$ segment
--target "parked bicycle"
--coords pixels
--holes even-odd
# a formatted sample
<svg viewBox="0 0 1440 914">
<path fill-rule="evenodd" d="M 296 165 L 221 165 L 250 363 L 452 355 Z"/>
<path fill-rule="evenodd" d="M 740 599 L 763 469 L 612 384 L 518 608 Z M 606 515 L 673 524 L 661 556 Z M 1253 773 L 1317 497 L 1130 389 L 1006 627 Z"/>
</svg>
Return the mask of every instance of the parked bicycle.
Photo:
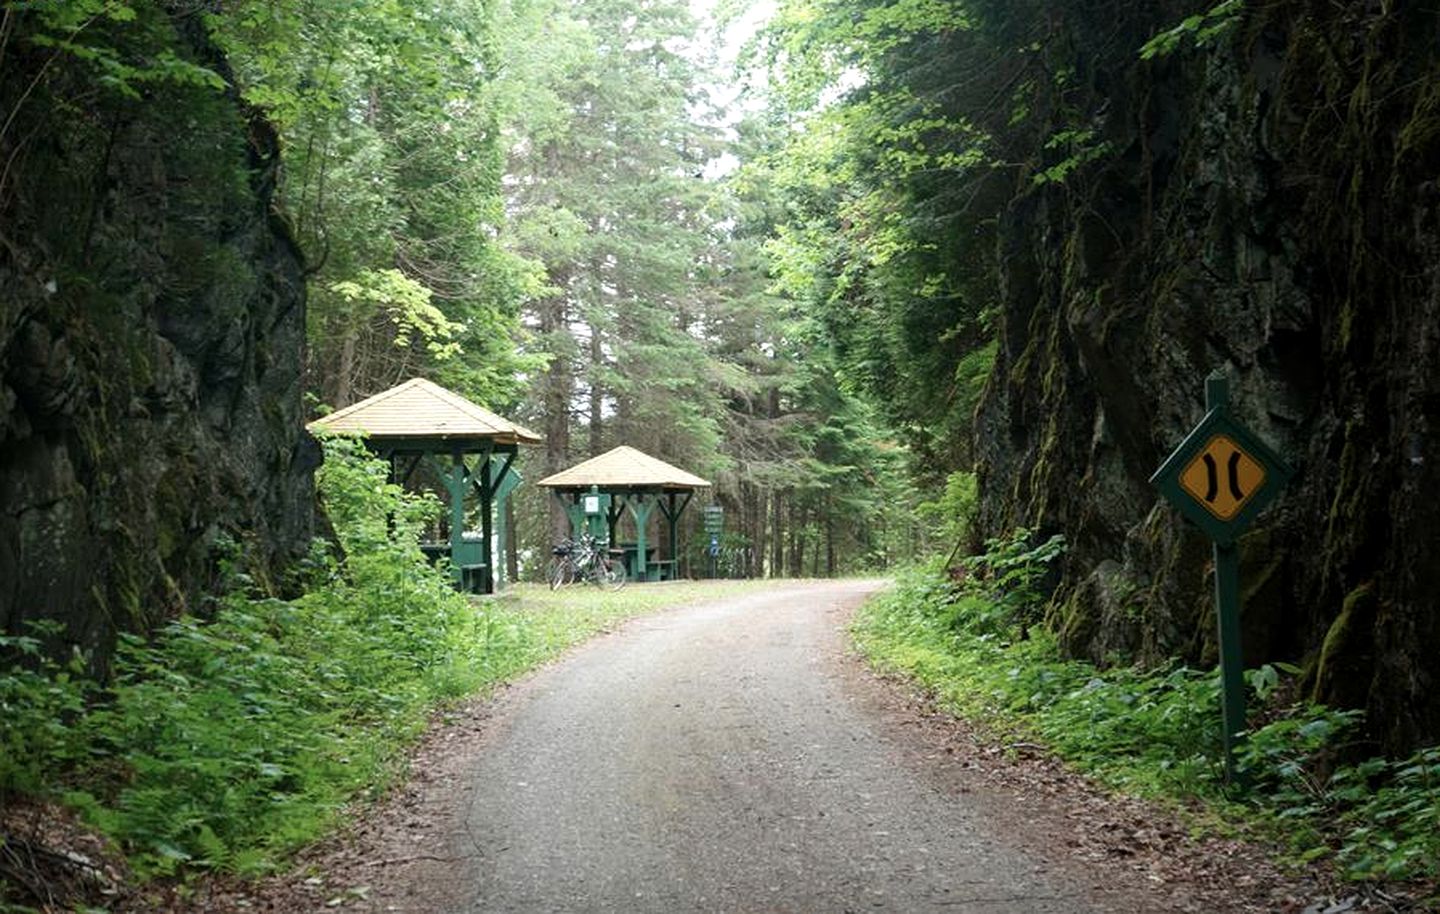
<svg viewBox="0 0 1440 914">
<path fill-rule="evenodd" d="M 571 557 L 576 548 L 576 543 L 571 539 L 567 538 L 552 546 L 552 555 L 546 567 L 545 578 L 552 590 L 573 583 L 575 567 Z"/>
<path fill-rule="evenodd" d="M 581 580 L 612 591 L 621 589 L 628 579 L 619 555 L 621 550 L 609 550 L 606 545 L 589 534 L 583 534 L 577 539 L 566 539 L 552 548 L 552 557 L 548 578 L 552 590 Z"/>
</svg>

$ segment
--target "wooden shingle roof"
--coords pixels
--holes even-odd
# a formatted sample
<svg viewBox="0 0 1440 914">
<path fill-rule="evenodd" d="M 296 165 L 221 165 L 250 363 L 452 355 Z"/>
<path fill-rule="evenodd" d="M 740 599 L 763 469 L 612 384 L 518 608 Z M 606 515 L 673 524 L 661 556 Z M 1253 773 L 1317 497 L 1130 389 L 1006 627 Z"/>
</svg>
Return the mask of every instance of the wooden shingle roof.
<svg viewBox="0 0 1440 914">
<path fill-rule="evenodd" d="M 543 440 L 541 436 L 526 428 L 503 418 L 446 389 L 423 378 L 415 378 L 311 422 L 308 428 L 361 434 L 370 439 L 482 439 L 501 444 L 536 444 Z"/>
<path fill-rule="evenodd" d="M 587 489 L 592 486 L 602 489 L 640 488 L 684 489 L 707 488 L 711 486 L 710 482 L 629 446 L 621 446 L 540 481 L 539 486 L 566 489 Z"/>
</svg>

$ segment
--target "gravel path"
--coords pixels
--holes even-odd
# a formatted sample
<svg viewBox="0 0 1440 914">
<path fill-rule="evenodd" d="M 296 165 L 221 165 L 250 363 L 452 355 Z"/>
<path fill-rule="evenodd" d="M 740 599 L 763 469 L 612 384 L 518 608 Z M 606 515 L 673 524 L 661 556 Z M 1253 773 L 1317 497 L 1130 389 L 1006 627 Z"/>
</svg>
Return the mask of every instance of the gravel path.
<svg viewBox="0 0 1440 914">
<path fill-rule="evenodd" d="M 1105 792 L 1028 742 L 1004 744 L 945 713 L 904 682 L 877 677 L 852 653 L 843 627 L 877 583 L 777 582 L 771 592 L 659 613 L 626 624 L 493 697 L 475 699 L 438 716 L 410 757 L 410 776 L 375 804 L 360 804 L 348 826 L 303 853 L 294 868 L 258 883 L 221 879 L 155 889 L 120 905 L 125 914 L 471 914 L 478 912 L 935 912 L 1091 912 L 1095 914 L 1317 914 L 1328 911 L 1407 911 L 1383 891 L 1363 897 L 1323 869 L 1292 873 L 1277 865 L 1269 849 L 1231 837 L 1195 837 L 1174 811 Z"/>
<path fill-rule="evenodd" d="M 1075 912 L 1107 910 L 1056 867 L 1016 850 L 979 795 L 942 790 L 918 771 L 898 740 L 849 689 L 836 655 L 843 649 L 838 627 L 849 610 L 877 587 L 876 583 L 847 581 L 802 585 L 648 618 L 544 671 L 500 701 L 483 754 L 474 760 L 464 834 L 454 851 L 468 872 L 454 874 L 460 909 L 474 912 L 715 911 Z"/>
</svg>

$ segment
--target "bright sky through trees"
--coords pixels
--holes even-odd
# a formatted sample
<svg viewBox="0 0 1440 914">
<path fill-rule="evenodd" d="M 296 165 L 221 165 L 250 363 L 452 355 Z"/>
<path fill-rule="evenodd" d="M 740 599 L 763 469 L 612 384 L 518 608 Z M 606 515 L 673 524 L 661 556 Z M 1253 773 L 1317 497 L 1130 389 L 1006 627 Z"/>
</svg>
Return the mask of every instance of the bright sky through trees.
<svg viewBox="0 0 1440 914">
<path fill-rule="evenodd" d="M 749 113 L 754 113 L 764 108 L 765 74 L 763 70 L 740 71 L 740 59 L 746 43 L 752 40 L 776 12 L 776 3 L 772 0 L 692 0 L 690 9 L 703 30 L 697 44 L 713 49 L 712 71 L 718 80 L 707 87 L 711 102 L 728 139 L 735 140 L 734 126 Z M 707 179 L 716 179 L 732 173 L 741 161 L 727 149 L 707 165 L 704 174 Z"/>
</svg>

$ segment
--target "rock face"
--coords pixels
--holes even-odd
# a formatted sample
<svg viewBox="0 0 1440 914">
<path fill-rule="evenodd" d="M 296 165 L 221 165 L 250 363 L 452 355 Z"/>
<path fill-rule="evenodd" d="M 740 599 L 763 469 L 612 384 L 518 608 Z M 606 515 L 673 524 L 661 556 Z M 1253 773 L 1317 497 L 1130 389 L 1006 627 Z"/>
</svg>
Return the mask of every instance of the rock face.
<svg viewBox="0 0 1440 914">
<path fill-rule="evenodd" d="M 21 15 L 0 72 L 0 110 L 16 113 L 0 141 L 7 172 L 0 180 L 0 630 L 19 631 L 27 620 L 54 619 L 65 624 L 65 639 L 104 656 L 117 630 L 144 630 L 184 607 L 200 611 L 227 552 L 262 583 L 307 541 L 312 512 L 311 471 L 319 455 L 302 426 L 303 280 L 298 252 L 268 206 L 278 163 L 275 136 L 231 94 L 181 80 L 137 80 L 138 99 L 101 87 L 89 65 L 63 54 L 46 66 L 51 53 L 28 42 L 26 29 L 43 26 Z M 113 48 L 123 61 L 168 50 L 179 58 L 223 69 L 201 35 L 153 10 L 126 31 L 147 46 Z"/>
<path fill-rule="evenodd" d="M 1208 541 L 1159 501 L 1146 479 L 1203 413 L 1203 378 L 1216 368 L 1228 372 L 1236 414 L 1300 468 L 1298 478 L 1241 542 L 1247 666 L 1281 658 L 1305 665 L 1304 688 L 1324 702 L 1366 709 L 1370 733 L 1390 751 L 1440 740 L 1440 452 L 1440 19 L 1411 5 L 1280 2 L 1246 11 L 1220 43 L 1142 62 L 1133 49 L 1184 14 L 1137 9 L 1114 18 L 1073 15 L 1061 25 L 1074 49 L 1123 48 L 1079 65 L 1065 105 L 1083 110 L 1108 146 L 1107 155 L 1081 167 L 1062 185 L 1029 187 L 1012 200 L 1001 227 L 1004 339 L 978 419 L 980 470 L 989 535 L 1019 525 L 1068 535 L 1071 550 L 1050 612 L 1070 651 L 1104 662 L 1178 654 L 1199 662 L 1215 661 Z"/>
</svg>

